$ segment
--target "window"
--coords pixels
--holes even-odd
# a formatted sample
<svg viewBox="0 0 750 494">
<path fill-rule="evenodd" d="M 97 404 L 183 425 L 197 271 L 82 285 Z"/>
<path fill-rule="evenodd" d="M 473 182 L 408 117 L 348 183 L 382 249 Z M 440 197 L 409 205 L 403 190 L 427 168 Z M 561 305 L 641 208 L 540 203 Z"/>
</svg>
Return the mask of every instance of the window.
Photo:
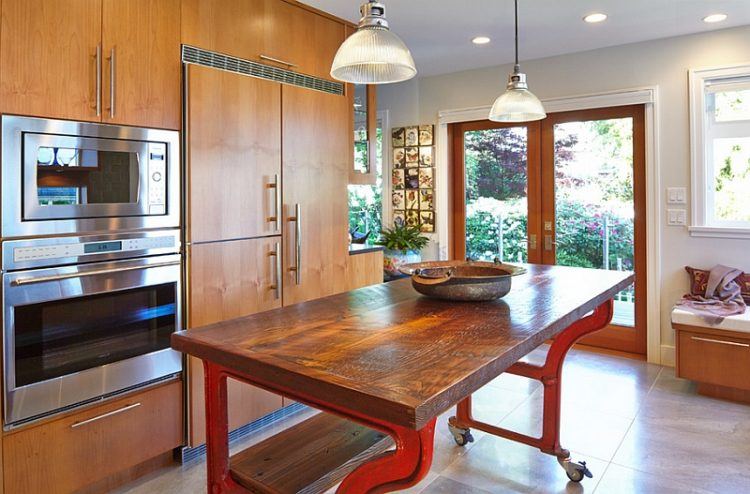
<svg viewBox="0 0 750 494">
<path fill-rule="evenodd" d="M 700 236 L 724 236 L 750 238 L 750 66 L 740 66 L 731 68 L 690 71 L 691 99 L 692 165 L 693 193 L 693 221 L 690 229 L 692 234 Z"/>
<path fill-rule="evenodd" d="M 376 149 L 376 166 L 377 180 L 375 185 L 348 185 L 349 221 L 349 229 L 352 236 L 368 235 L 364 243 L 371 244 L 378 240 L 382 225 L 383 163 L 382 159 L 383 145 L 383 128 L 382 121 L 379 117 L 377 122 Z M 355 167 L 361 159 L 362 154 L 360 154 L 355 144 Z"/>
</svg>

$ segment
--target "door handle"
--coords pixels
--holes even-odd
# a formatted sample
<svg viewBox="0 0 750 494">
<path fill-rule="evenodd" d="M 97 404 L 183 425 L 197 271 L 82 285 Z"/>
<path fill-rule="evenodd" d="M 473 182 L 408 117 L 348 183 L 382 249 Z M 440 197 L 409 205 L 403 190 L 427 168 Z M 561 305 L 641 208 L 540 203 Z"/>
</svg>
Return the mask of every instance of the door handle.
<svg viewBox="0 0 750 494">
<path fill-rule="evenodd" d="M 278 299 L 281 297 L 282 270 L 281 259 L 281 247 L 279 242 L 276 242 L 274 251 L 268 253 L 269 257 L 275 257 L 275 280 L 273 284 L 268 288 L 275 291 L 275 298 Z"/>
<path fill-rule="evenodd" d="M 115 110 L 116 84 L 116 70 L 115 47 L 111 47 L 110 55 L 107 59 L 110 64 L 110 107 L 109 105 L 110 118 L 114 118 L 115 114 Z"/>
<path fill-rule="evenodd" d="M 281 228 L 281 211 L 282 207 L 280 186 L 279 179 L 279 175 L 275 173 L 274 178 L 274 182 L 266 185 L 266 188 L 274 190 L 274 206 L 275 208 L 274 215 L 267 218 L 267 222 L 275 222 L 275 228 L 278 232 Z"/>
<path fill-rule="evenodd" d="M 557 242 L 553 241 L 553 236 L 551 235 L 544 235 L 545 247 L 545 251 L 552 251 L 554 248 L 554 246 L 558 245 Z"/>
<path fill-rule="evenodd" d="M 295 273 L 295 285 L 301 285 L 302 257 L 302 234 L 301 211 L 301 204 L 295 204 L 295 216 L 288 218 L 288 222 L 295 222 L 295 249 L 294 251 L 295 265 L 289 267 L 289 271 Z"/>
<path fill-rule="evenodd" d="M 96 72 L 95 77 L 95 100 L 94 107 L 96 111 L 96 116 L 101 116 L 101 106 L 102 84 L 102 76 L 101 72 L 102 64 L 101 65 L 102 47 L 99 43 L 96 48 L 95 59 L 95 68 Z"/>
<path fill-rule="evenodd" d="M 283 65 L 285 65 L 290 68 L 297 67 L 297 65 L 280 59 L 265 55 L 262 54 L 258 56 L 260 59 Z"/>
</svg>

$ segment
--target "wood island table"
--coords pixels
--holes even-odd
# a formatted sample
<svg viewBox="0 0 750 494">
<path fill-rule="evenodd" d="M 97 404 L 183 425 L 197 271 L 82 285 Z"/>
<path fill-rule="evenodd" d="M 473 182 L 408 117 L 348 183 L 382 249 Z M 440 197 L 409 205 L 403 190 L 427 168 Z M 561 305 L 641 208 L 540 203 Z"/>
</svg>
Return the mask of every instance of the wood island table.
<svg viewBox="0 0 750 494">
<path fill-rule="evenodd" d="M 470 427 L 528 444 L 557 457 L 571 480 L 578 481 L 590 475 L 584 463 L 575 463 L 559 443 L 561 371 L 566 353 L 580 337 L 605 327 L 611 321 L 614 296 L 633 282 L 633 273 L 550 266 L 527 265 L 528 272 L 513 279 L 513 289 L 504 299 L 481 303 L 449 302 L 425 298 L 414 291 L 407 278 L 172 335 L 172 347 L 203 360 L 205 368 L 208 488 L 209 493 L 284 492 L 323 492 L 340 481 L 339 493 L 380 493 L 404 489 L 421 481 L 431 466 L 436 417 L 458 403 L 457 415 L 448 424 L 458 445 L 472 441 Z M 226 380 L 230 377 L 262 388 L 326 412 L 229 458 Z M 471 395 L 505 371 L 542 381 L 544 392 L 542 437 L 534 438 L 482 423 L 471 418 Z M 543 366 L 518 361 L 549 339 L 553 339 Z"/>
</svg>

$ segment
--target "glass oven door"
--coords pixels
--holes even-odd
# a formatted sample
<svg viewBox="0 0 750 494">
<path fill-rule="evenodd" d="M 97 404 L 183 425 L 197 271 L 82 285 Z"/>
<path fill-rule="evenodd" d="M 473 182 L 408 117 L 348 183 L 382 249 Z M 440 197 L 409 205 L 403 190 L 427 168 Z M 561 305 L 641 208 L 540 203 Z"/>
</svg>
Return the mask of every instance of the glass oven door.
<svg viewBox="0 0 750 494">
<path fill-rule="evenodd" d="M 181 356 L 169 348 L 171 334 L 180 328 L 180 256 L 174 255 L 134 260 L 10 273 L 4 275 L 5 333 L 5 424 L 15 426 L 66 408 L 172 375 L 181 371 Z"/>
</svg>

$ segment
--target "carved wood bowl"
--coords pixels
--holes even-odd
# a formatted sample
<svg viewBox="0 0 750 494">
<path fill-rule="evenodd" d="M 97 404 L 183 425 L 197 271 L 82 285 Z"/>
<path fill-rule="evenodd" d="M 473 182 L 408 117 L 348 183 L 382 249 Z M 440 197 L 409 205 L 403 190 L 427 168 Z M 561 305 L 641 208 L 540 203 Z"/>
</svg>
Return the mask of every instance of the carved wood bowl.
<svg viewBox="0 0 750 494">
<path fill-rule="evenodd" d="M 401 265 L 400 272 L 411 276 L 413 287 L 420 293 L 429 297 L 447 300 L 460 301 L 489 301 L 503 297 L 510 291 L 512 277 L 526 273 L 526 268 L 498 262 L 464 261 L 433 261 Z"/>
</svg>

